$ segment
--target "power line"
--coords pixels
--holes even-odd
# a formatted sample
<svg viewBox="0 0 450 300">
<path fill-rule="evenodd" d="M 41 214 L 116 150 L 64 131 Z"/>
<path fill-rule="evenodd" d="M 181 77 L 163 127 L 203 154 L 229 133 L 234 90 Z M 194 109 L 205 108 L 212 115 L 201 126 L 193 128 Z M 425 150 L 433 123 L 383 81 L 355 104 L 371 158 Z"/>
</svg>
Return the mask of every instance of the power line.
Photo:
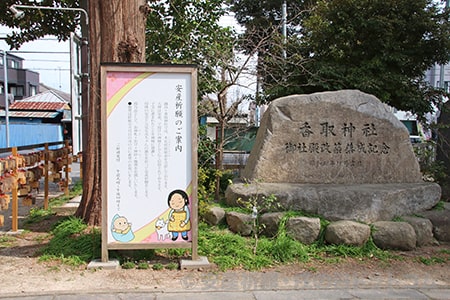
<svg viewBox="0 0 450 300">
<path fill-rule="evenodd" d="M 68 41 L 64 41 L 57 39 L 59 38 L 40 38 L 33 41 L 58 41 L 62 43 L 66 42 Z M 6 39 L 8 33 L 0 33 L 0 39 Z"/>
<path fill-rule="evenodd" d="M 8 51 L 8 53 L 28 53 L 35 54 L 33 53 L 46 54 L 70 54 L 70 52 L 66 51 L 59 52 L 43 51 Z"/>
<path fill-rule="evenodd" d="M 52 71 L 70 71 L 70 69 L 62 68 L 28 68 L 26 69 L 33 70 L 37 70 Z"/>
<path fill-rule="evenodd" d="M 69 60 L 54 60 L 38 59 L 26 59 L 26 62 L 33 61 L 51 62 L 65 62 L 69 63 Z"/>
</svg>

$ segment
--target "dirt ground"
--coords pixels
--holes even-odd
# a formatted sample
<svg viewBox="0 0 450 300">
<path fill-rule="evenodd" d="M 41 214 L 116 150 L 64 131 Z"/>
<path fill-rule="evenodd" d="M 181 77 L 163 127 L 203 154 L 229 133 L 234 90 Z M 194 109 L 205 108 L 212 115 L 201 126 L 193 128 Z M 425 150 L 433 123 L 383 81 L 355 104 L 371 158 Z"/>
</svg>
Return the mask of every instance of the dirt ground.
<svg viewBox="0 0 450 300">
<path fill-rule="evenodd" d="M 0 273 L 2 277 L 0 285 L 0 296 L 9 295 L 68 291 L 72 292 L 101 291 L 148 291 L 181 290 L 186 289 L 203 291 L 208 290 L 249 289 L 274 289 L 325 288 L 343 286 L 356 287 L 368 287 L 417 286 L 450 288 L 450 244 L 444 244 L 419 248 L 414 251 L 404 252 L 393 252 L 399 257 L 385 262 L 375 258 L 368 259 L 340 258 L 333 262 L 312 261 L 307 263 L 298 263 L 279 266 L 252 272 L 241 270 L 221 272 L 214 268 L 205 268 L 189 270 L 156 270 L 150 269 L 87 270 L 85 265 L 78 267 L 73 267 L 53 262 L 40 262 L 36 253 L 47 242 L 49 226 L 57 219 L 52 219 L 34 225 L 19 235 L 0 234 Z M 154 260 L 149 263 L 162 262 Z"/>
</svg>

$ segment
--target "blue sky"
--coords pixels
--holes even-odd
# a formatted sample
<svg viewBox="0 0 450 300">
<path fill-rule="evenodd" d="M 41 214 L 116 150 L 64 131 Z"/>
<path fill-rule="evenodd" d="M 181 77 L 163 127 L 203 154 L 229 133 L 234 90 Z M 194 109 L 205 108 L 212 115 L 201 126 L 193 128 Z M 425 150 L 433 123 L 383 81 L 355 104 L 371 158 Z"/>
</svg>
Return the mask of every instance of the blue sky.
<svg viewBox="0 0 450 300">
<path fill-rule="evenodd" d="M 53 36 L 48 36 L 42 39 L 24 44 L 19 50 L 14 50 L 10 53 L 25 59 L 23 68 L 32 70 L 40 74 L 40 82 L 53 88 L 61 90 L 68 93 L 70 92 L 70 57 L 69 53 L 70 49 L 70 42 L 58 42 Z M 0 37 L 4 37 L 12 30 L 7 27 L 0 25 Z M 0 40 L 0 49 L 3 50 L 9 51 L 9 47 L 4 40 Z"/>
<path fill-rule="evenodd" d="M 34 71 L 40 73 L 40 82 L 53 88 L 61 90 L 68 93 L 70 92 L 70 42 L 58 42 L 53 36 L 48 36 L 42 39 L 24 44 L 19 50 L 12 50 L 12 54 L 16 55 L 25 59 L 23 67 Z M 0 37 L 4 37 L 12 30 L 5 26 L 0 26 Z M 8 51 L 9 47 L 4 40 L 0 40 L 0 49 L 3 50 Z M 43 2 L 40 0 L 29 0 L 29 2 Z"/>
</svg>

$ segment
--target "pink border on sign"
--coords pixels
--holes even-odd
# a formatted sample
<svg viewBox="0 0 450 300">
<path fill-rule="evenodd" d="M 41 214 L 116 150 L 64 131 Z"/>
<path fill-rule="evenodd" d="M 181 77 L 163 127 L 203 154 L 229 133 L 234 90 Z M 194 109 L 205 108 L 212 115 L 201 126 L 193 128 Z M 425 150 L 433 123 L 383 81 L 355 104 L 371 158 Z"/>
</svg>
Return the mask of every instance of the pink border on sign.
<svg viewBox="0 0 450 300">
<path fill-rule="evenodd" d="M 123 87 L 132 80 L 138 76 L 143 73 L 135 72 L 107 72 L 107 83 L 108 87 L 106 93 L 106 100 L 108 101 Z"/>
</svg>

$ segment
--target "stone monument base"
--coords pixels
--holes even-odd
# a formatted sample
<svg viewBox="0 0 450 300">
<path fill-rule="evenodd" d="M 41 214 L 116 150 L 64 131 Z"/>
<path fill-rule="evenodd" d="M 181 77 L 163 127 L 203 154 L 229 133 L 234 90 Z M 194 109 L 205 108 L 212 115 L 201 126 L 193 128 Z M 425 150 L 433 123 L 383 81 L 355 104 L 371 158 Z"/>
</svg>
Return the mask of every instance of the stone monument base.
<svg viewBox="0 0 450 300">
<path fill-rule="evenodd" d="M 420 183 L 358 184 L 302 184 L 280 183 L 235 183 L 229 186 L 225 194 L 227 204 L 238 206 L 238 199 L 247 200 L 253 197 L 260 197 L 274 195 L 280 205 L 280 210 L 286 210 L 301 211 L 318 215 L 330 220 L 354 220 L 366 223 L 371 223 L 377 221 L 391 220 L 395 217 L 414 214 L 431 208 L 439 202 L 441 195 L 441 188 L 437 183 L 424 182 Z"/>
</svg>

